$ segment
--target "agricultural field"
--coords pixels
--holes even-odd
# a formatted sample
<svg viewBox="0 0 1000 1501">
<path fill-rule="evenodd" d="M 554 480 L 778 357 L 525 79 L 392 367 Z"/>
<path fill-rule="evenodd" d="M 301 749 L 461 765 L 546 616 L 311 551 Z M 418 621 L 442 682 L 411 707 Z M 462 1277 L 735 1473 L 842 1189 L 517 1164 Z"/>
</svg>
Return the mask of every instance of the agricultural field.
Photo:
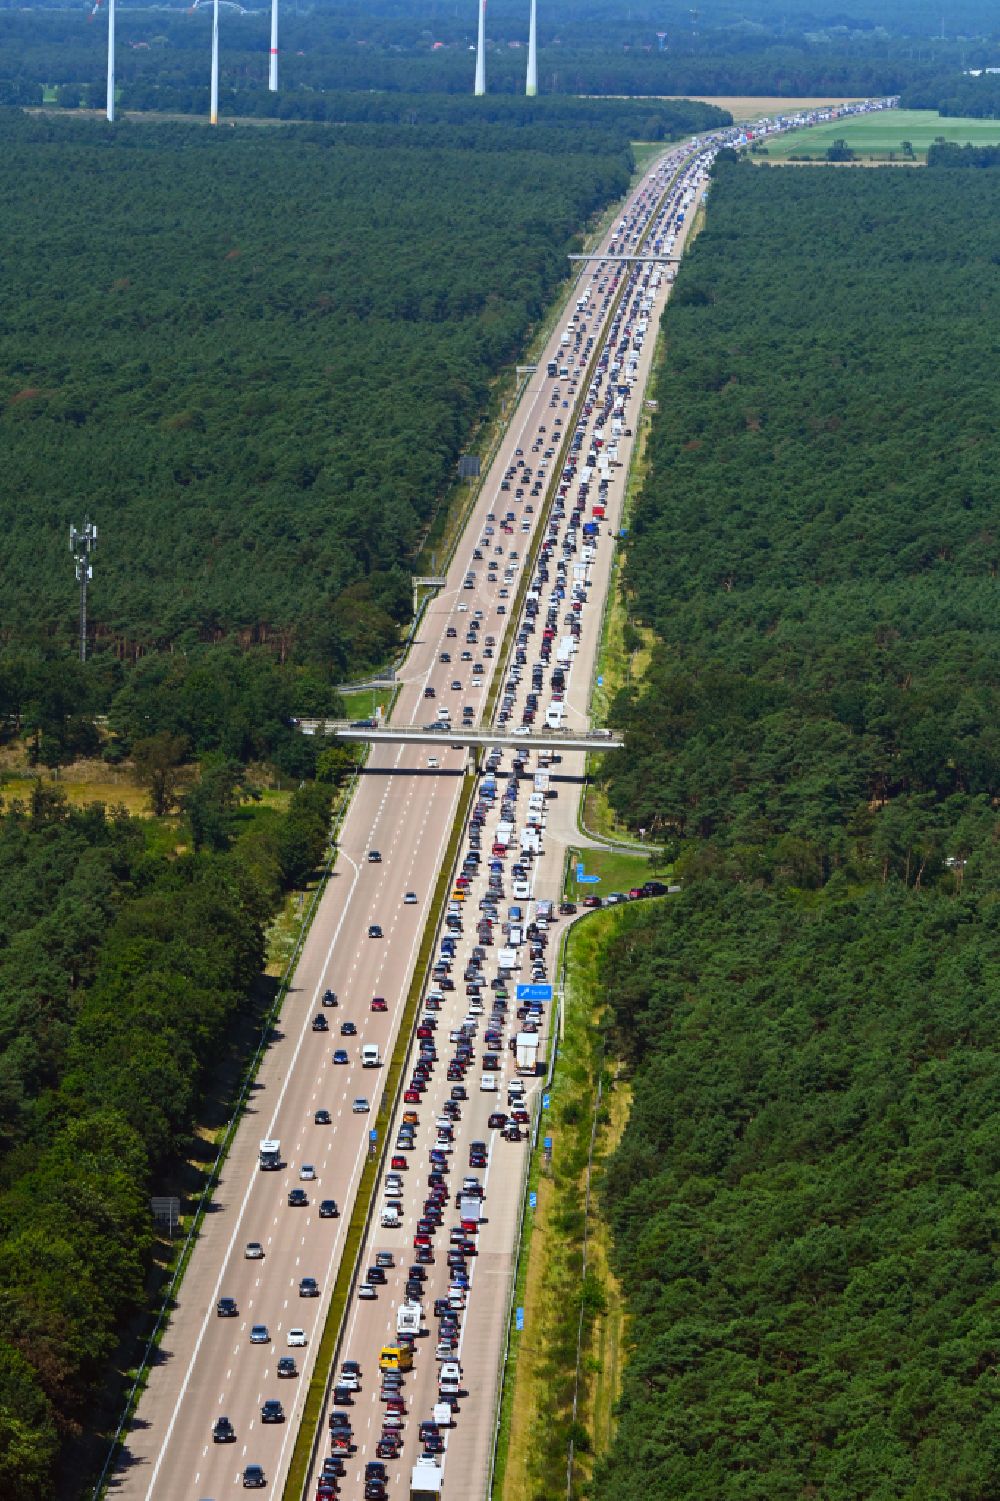
<svg viewBox="0 0 1000 1501">
<path fill-rule="evenodd" d="M 928 147 L 939 137 L 960 145 L 968 143 L 981 146 L 1000 143 L 1000 121 L 965 117 L 943 117 L 931 110 L 894 110 L 872 115 L 854 117 L 790 133 L 767 144 L 768 155 L 773 161 L 804 156 L 823 158 L 827 150 L 836 140 L 843 139 L 860 156 L 884 157 L 893 152 L 904 157 L 904 142 L 909 142 L 917 159 L 925 158 Z"/>
</svg>

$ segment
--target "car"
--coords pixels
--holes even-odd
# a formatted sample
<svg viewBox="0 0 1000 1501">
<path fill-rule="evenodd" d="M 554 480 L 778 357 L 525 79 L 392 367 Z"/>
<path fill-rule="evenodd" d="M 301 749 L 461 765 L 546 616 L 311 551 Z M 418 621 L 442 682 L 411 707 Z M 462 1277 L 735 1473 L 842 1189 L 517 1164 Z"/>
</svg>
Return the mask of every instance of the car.
<svg viewBox="0 0 1000 1501">
<path fill-rule="evenodd" d="M 278 1358 L 276 1374 L 280 1378 L 292 1378 L 297 1377 L 298 1371 L 294 1357 L 285 1355 Z"/>
<path fill-rule="evenodd" d="M 300 1278 L 299 1289 L 299 1297 L 318 1297 L 320 1294 L 320 1288 L 316 1278 L 309 1276 Z"/>
<path fill-rule="evenodd" d="M 235 1299 L 231 1297 L 221 1297 L 217 1303 L 216 1310 L 218 1317 L 239 1317 L 239 1310 Z"/>
<path fill-rule="evenodd" d="M 213 1426 L 212 1434 L 213 1442 L 218 1443 L 224 1443 L 235 1442 L 237 1436 L 232 1423 L 228 1417 L 220 1416 Z"/>
<path fill-rule="evenodd" d="M 305 1347 L 308 1342 L 305 1330 L 301 1327 L 293 1326 L 288 1330 L 286 1342 L 288 1347 L 292 1348 L 297 1347 Z"/>
<path fill-rule="evenodd" d="M 345 1363 L 338 1379 L 338 1385 L 351 1392 L 355 1392 L 360 1390 L 360 1373 L 356 1370 L 347 1369 L 349 1363 Z"/>
<path fill-rule="evenodd" d="M 258 1464 L 249 1464 L 244 1469 L 242 1477 L 242 1484 L 244 1488 L 265 1488 L 267 1483 L 263 1468 Z"/>
<path fill-rule="evenodd" d="M 407 1158 L 403 1155 L 394 1155 L 391 1159 L 390 1165 L 393 1170 L 406 1170 L 408 1166 Z"/>
<path fill-rule="evenodd" d="M 352 1021 L 346 1020 L 341 1023 L 340 1030 L 340 1035 L 345 1036 L 355 1036 L 357 1032 L 356 1024 Z"/>
<path fill-rule="evenodd" d="M 305 1163 L 301 1165 L 299 1172 L 299 1177 L 301 1181 L 316 1181 L 316 1174 L 315 1167 L 311 1164 Z"/>
<path fill-rule="evenodd" d="M 265 1254 L 264 1249 L 261 1243 L 256 1241 L 251 1241 L 246 1244 L 244 1256 L 245 1254 L 245 1259 L 263 1259 Z"/>
<path fill-rule="evenodd" d="M 314 1112 L 314 1124 L 319 1125 L 329 1125 L 333 1122 L 329 1110 L 322 1108 Z"/>
<path fill-rule="evenodd" d="M 387 1281 L 386 1273 L 385 1269 L 376 1265 L 368 1268 L 365 1275 L 365 1280 L 374 1285 L 386 1285 Z"/>
<path fill-rule="evenodd" d="M 320 1219 L 331 1218 L 335 1218 L 339 1216 L 339 1210 L 336 1201 L 332 1199 L 325 1199 L 320 1202 L 318 1211 Z"/>
<path fill-rule="evenodd" d="M 507 1115 L 501 1112 L 492 1112 L 488 1119 L 488 1127 L 492 1129 L 503 1129 L 507 1123 Z"/>
<path fill-rule="evenodd" d="M 404 905 L 412 905 L 417 904 L 418 899 L 416 893 L 412 891 L 407 891 L 404 896 Z"/>
<path fill-rule="evenodd" d="M 289 1192 L 287 1200 L 289 1207 L 307 1207 L 309 1202 L 308 1196 L 305 1190 L 301 1188 L 294 1188 Z"/>
<path fill-rule="evenodd" d="M 358 1296 L 360 1300 L 373 1300 L 377 1298 L 377 1291 L 374 1285 L 366 1281 L 362 1281 L 359 1285 L 358 1290 Z"/>
<path fill-rule="evenodd" d="M 380 996 L 376 996 L 371 999 L 370 1008 L 373 1013 L 386 1013 L 388 1009 L 386 999 Z"/>
<path fill-rule="evenodd" d="M 387 1436 L 382 1436 L 378 1441 L 376 1447 L 376 1454 L 379 1458 L 393 1460 L 397 1457 L 399 1451 L 400 1445 L 397 1439 Z"/>
<path fill-rule="evenodd" d="M 249 1339 L 252 1344 L 265 1344 L 270 1343 L 270 1334 L 267 1326 L 263 1324 L 255 1324 L 251 1326 Z"/>
<path fill-rule="evenodd" d="M 368 926 L 368 935 L 369 939 L 383 939 L 383 932 L 381 926 L 373 923 Z"/>
<path fill-rule="evenodd" d="M 323 994 L 322 999 L 322 1005 L 332 1007 L 337 1006 L 338 1000 L 336 993 L 331 989 L 326 989 Z"/>
<path fill-rule="evenodd" d="M 349 1055 L 346 1049 L 342 1048 L 337 1048 L 332 1055 L 332 1061 L 334 1065 L 345 1065 L 349 1063 Z"/>
<path fill-rule="evenodd" d="M 318 1013 L 313 1019 L 311 1024 L 313 1032 L 326 1032 L 330 1029 L 326 1018 L 322 1013 Z"/>
<path fill-rule="evenodd" d="M 379 850 L 373 848 L 368 851 L 367 857 L 368 863 L 373 864 L 381 863 L 382 857 Z"/>
<path fill-rule="evenodd" d="M 356 1097 L 352 1103 L 352 1113 L 368 1113 L 370 1109 L 369 1101 L 363 1097 Z"/>
<path fill-rule="evenodd" d="M 261 1407 L 261 1423 L 281 1423 L 285 1421 L 285 1416 L 282 1404 L 279 1399 L 266 1399 Z"/>
</svg>

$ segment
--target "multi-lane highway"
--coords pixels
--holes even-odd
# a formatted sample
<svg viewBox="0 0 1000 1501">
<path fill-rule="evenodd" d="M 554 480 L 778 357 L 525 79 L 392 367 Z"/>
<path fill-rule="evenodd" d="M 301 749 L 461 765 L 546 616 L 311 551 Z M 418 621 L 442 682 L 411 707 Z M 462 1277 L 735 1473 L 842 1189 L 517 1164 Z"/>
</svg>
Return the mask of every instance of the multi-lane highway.
<svg viewBox="0 0 1000 1501">
<path fill-rule="evenodd" d="M 362 1067 L 361 1048 L 375 1045 L 383 1061 L 392 1050 L 438 871 L 455 815 L 468 752 L 400 744 L 374 746 L 343 827 L 337 863 L 243 1120 L 110 1489 L 127 1498 L 217 1498 L 243 1487 L 247 1465 L 260 1465 L 266 1495 L 280 1495 L 382 1085 L 383 1067 Z M 494 671 L 503 670 L 498 720 L 512 728 L 532 713 L 527 695 L 537 693 L 533 723 L 585 727 L 589 683 L 631 440 L 667 279 L 656 267 L 593 264 L 584 269 L 506 435 L 442 590 L 427 612 L 407 660 L 395 716 L 401 722 L 479 723 Z M 418 1100 L 400 1104 L 417 1115 L 412 1147 L 400 1149 L 401 1227 L 373 1231 L 363 1266 L 385 1249 L 395 1261 L 373 1299 L 351 1301 L 341 1354 L 361 1363 L 362 1383 L 349 1408 L 353 1438 L 335 1493 L 361 1498 L 366 1464 L 375 1461 L 386 1406 L 377 1376 L 379 1351 L 394 1332 L 419 1218 L 432 1219 L 429 1149 L 442 1151 L 442 1229 L 430 1228 L 422 1327 L 411 1372 L 403 1377 L 402 1445 L 388 1462 L 388 1495 L 406 1494 L 422 1421 L 430 1418 L 438 1392 L 434 1300 L 449 1297 L 456 1306 L 456 1353 L 463 1364 L 458 1415 L 448 1433 L 442 1484 L 447 1497 L 480 1495 L 487 1471 L 494 1395 L 526 1145 L 486 1126 L 491 1110 L 506 1113 L 515 1004 L 496 1014 L 500 1088 L 482 1091 L 484 1039 L 516 879 L 522 907 L 558 894 L 562 848 L 577 839 L 570 790 L 537 806 L 540 850 L 522 858 L 492 854 L 516 752 L 508 748 L 497 759 L 498 794 L 477 817 L 479 862 L 469 860 L 452 916 L 454 991 L 443 988 L 431 1040 L 436 1051 Z M 691 218 L 677 231 L 678 191 L 660 224 L 652 224 L 666 185 L 685 153 L 678 149 L 643 179 L 601 248 L 630 253 L 645 233 L 678 250 Z M 452 1288 L 446 1264 L 456 1189 L 470 1170 L 481 1179 L 486 1220 L 465 1259 L 469 1290 Z M 449 1036 L 467 1019 L 466 970 L 477 961 L 484 1014 L 469 1020 L 474 1061 L 461 1080 L 445 1078 L 455 1047 Z M 546 532 L 510 662 L 499 660 L 526 559 L 537 527 Z M 534 935 L 538 975 L 550 973 L 558 925 Z M 456 1084 L 465 1087 L 447 1143 L 435 1125 Z M 519 846 L 534 784 L 510 797 Z M 522 931 L 512 982 L 532 974 L 531 937 Z M 259 1142 L 280 1140 L 280 1170 L 259 1170 Z M 493 879 L 493 941 L 477 924 Z M 469 1169 L 470 1142 L 486 1142 L 486 1166 Z M 212 1428 L 223 1414 L 232 1424 L 232 1439 L 215 1443 Z M 562 645 L 566 682 L 561 697 L 551 681 Z M 580 774 L 583 757 L 566 753 L 558 773 Z M 285 1421 L 263 1422 L 262 1407 L 278 1399 Z M 582 533 L 600 497 L 596 538 Z M 315 1278 L 315 1295 L 303 1296 L 302 1278 Z M 219 1316 L 221 1299 L 233 1299 L 235 1313 Z M 333 1199 L 340 1214 L 320 1213 L 321 1202 Z M 278 1373 L 291 1356 L 296 1374 Z"/>
</svg>

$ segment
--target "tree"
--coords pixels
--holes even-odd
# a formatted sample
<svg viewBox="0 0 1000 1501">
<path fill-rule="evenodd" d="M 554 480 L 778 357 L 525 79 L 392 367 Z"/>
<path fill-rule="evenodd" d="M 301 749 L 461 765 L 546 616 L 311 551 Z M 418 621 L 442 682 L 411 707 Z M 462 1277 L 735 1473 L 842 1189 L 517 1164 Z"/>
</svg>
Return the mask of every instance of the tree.
<svg viewBox="0 0 1000 1501">
<path fill-rule="evenodd" d="M 855 153 L 844 138 L 837 138 L 827 150 L 826 155 L 826 160 L 831 163 L 842 162 L 852 162 L 855 158 Z"/>
<path fill-rule="evenodd" d="M 162 816 L 172 811 L 180 781 L 180 769 L 188 749 L 188 737 L 163 731 L 139 741 L 133 747 L 132 758 L 137 780 L 149 790 L 151 807 L 155 815 Z"/>
</svg>

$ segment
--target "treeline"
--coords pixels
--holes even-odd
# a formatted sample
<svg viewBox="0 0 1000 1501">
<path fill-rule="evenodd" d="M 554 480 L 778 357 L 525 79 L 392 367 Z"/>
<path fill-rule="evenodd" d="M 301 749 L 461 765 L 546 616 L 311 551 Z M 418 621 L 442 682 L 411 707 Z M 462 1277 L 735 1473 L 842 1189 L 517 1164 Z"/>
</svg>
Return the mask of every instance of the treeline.
<svg viewBox="0 0 1000 1501">
<path fill-rule="evenodd" d="M 901 95 L 901 108 L 933 109 L 943 116 L 1000 119 L 1000 78 L 997 74 L 984 72 L 978 77 L 962 72 L 949 72 L 908 86 Z"/>
<path fill-rule="evenodd" d="M 683 1498 L 937 1496 L 984 1501 L 997 1490 L 1000 1456 L 991 1421 L 993 1256 L 1000 1059 L 993 1021 L 997 960 L 998 635 L 995 610 L 998 395 L 991 375 L 1000 239 L 992 181 L 978 174 L 799 172 L 756 168 L 725 153 L 717 165 L 706 225 L 681 269 L 668 310 L 646 481 L 629 528 L 627 646 L 640 646 L 639 624 L 656 628 L 651 667 L 640 688 L 616 704 L 628 748 L 608 761 L 607 785 L 618 814 L 659 834 L 675 857 L 683 895 L 628 911 L 604 958 L 609 1040 L 632 1079 L 632 1114 L 602 1188 L 630 1316 L 630 1350 L 615 1439 L 594 1480 L 595 1501 L 642 1494 Z M 946 218 L 962 230 L 940 241 Z"/>
<path fill-rule="evenodd" d="M 0 504 L 0 640 L 24 647 L 72 648 L 78 593 L 66 547 L 69 524 L 89 512 L 101 531 L 89 601 L 93 651 L 123 659 L 228 640 L 317 668 L 337 682 L 390 658 L 409 613 L 412 564 L 501 365 L 513 359 L 562 276 L 581 224 L 626 188 L 631 157 L 624 130 L 559 126 L 550 121 L 530 131 L 497 125 L 367 125 L 221 133 L 181 126 L 103 128 L 97 123 L 9 116 L 0 120 L 7 248 L 5 313 L 0 335 L 0 430 L 6 478 Z M 51 212 L 69 179 L 76 184 L 72 215 Z"/>
<path fill-rule="evenodd" d="M 1000 251 L 994 184 L 978 174 L 870 173 L 784 172 L 729 163 L 719 168 L 708 224 L 683 268 L 668 315 L 670 356 L 659 372 L 660 413 L 650 441 L 651 474 L 632 526 L 626 573 L 636 619 L 654 625 L 659 640 L 644 688 L 621 698 L 614 717 L 628 729 L 628 750 L 606 759 L 605 776 L 615 806 L 630 822 L 658 831 L 691 865 L 723 869 L 733 876 L 820 886 L 838 869 L 858 878 L 932 879 L 1000 790 L 1000 746 L 994 732 L 1000 701 L 995 665 L 1000 656 L 993 578 L 997 566 L 992 473 L 1000 457 L 1000 411 L 991 328 L 1000 300 L 992 267 Z M 940 224 L 959 207 L 963 231 L 935 250 Z"/>
<path fill-rule="evenodd" d="M 953 142 L 940 142 L 932 144 L 928 149 L 927 162 L 928 167 L 957 168 L 986 168 L 1000 166 L 1000 145 L 988 146 L 959 145 Z"/>
<path fill-rule="evenodd" d="M 632 1066 L 633 1105 L 625 1136 L 607 1171 L 604 1194 L 615 1235 L 615 1267 L 628 1297 L 631 1339 L 614 1445 L 592 1491 L 602 1501 L 645 1495 L 676 1498 L 856 1501 L 863 1497 L 947 1496 L 950 1501 L 988 1501 L 1000 1482 L 1000 1450 L 993 1420 L 997 1133 L 1000 1075 L 995 1022 L 998 952 L 996 844 L 990 834 L 978 846 L 961 895 L 943 888 L 913 897 L 896 885 L 851 891 L 841 884 L 812 899 L 701 882 L 656 916 L 632 911 L 604 960 L 614 1035 Z"/>
<path fill-rule="evenodd" d="M 539 85 L 544 94 L 859 94 L 892 92 L 997 60 L 994 17 L 985 3 L 951 10 L 943 36 L 940 17 L 899 5 L 879 14 L 877 26 L 864 5 L 850 16 L 840 7 L 774 16 L 773 7 L 758 6 L 754 15 L 733 5 L 666 15 L 654 4 L 624 7 L 602 1 L 590 5 L 549 5 L 539 10 Z M 322 94 L 337 90 L 469 94 L 477 29 L 475 8 L 416 10 L 411 6 L 363 7 L 333 5 L 281 15 L 280 96 L 267 96 L 269 17 L 263 9 L 239 15 L 227 9 L 222 18 L 220 63 L 224 101 L 253 102 L 266 113 L 324 118 Z M 0 11 L 0 102 L 40 103 L 44 88 L 55 89 L 55 102 L 66 107 L 98 104 L 104 89 L 104 19 L 90 25 L 79 10 Z M 122 102 L 130 107 L 202 109 L 208 85 L 209 13 L 125 8 L 118 9 L 118 73 Z M 487 16 L 488 85 L 492 93 L 524 94 L 528 6 L 514 1 L 490 6 Z"/>
<path fill-rule="evenodd" d="M 241 814 L 235 798 L 221 799 L 219 766 L 203 777 L 203 808 L 215 800 L 215 835 L 202 852 L 169 859 L 157 853 L 149 832 L 120 810 L 69 810 L 59 794 L 40 785 L 28 806 L 16 803 L 0 810 L 0 1131 L 0 1464 L 5 1498 L 30 1501 L 51 1492 L 61 1451 L 93 1417 L 95 1394 L 124 1323 L 144 1306 L 153 1233 L 148 1200 L 166 1164 L 186 1149 L 208 1073 L 223 1054 L 263 964 L 263 930 L 286 887 L 316 866 L 326 845 L 331 797 L 312 783 L 293 796 L 288 813 Z"/>
</svg>

